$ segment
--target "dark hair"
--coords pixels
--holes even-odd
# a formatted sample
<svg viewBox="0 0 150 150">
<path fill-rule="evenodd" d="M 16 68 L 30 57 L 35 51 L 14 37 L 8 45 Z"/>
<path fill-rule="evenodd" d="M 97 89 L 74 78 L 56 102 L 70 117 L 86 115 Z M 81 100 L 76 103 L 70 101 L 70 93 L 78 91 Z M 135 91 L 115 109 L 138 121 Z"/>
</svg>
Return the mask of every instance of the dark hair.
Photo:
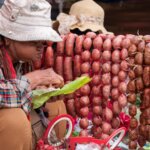
<svg viewBox="0 0 150 150">
<path fill-rule="evenodd" d="M 4 41 L 4 38 L 1 34 L 0 36 L 0 48 L 2 46 Z"/>
<path fill-rule="evenodd" d="M 0 67 L 2 70 L 4 74 L 4 76 L 6 79 L 10 79 L 11 77 L 11 70 L 10 70 L 8 62 L 5 56 L 5 50 L 4 52 L 5 45 L 4 38 L 1 34 L 0 37 Z"/>
<path fill-rule="evenodd" d="M 92 32 L 92 30 L 88 29 L 84 31 L 80 31 L 78 28 L 74 28 L 76 29 L 71 30 L 71 32 L 79 35 L 86 34 L 88 32 Z M 98 31 L 94 33 L 96 33 L 97 34 L 101 32 Z"/>
</svg>

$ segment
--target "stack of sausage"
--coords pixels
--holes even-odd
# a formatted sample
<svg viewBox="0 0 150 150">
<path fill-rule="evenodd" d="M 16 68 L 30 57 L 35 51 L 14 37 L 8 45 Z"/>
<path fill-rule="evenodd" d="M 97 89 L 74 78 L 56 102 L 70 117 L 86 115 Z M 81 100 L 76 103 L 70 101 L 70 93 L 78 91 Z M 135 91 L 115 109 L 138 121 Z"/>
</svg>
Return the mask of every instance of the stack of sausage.
<svg viewBox="0 0 150 150">
<path fill-rule="evenodd" d="M 74 79 L 73 72 L 73 64 L 74 48 L 74 44 L 76 36 L 77 35 L 71 34 L 67 35 L 69 36 L 63 36 L 63 41 L 59 43 L 57 43 L 57 50 L 58 50 L 59 44 L 62 44 L 64 48 L 65 46 L 63 59 L 60 59 L 63 61 L 59 61 L 58 59 L 58 66 L 59 70 L 63 70 L 64 71 L 60 74 L 64 77 L 65 83 L 67 83 L 73 80 Z M 66 105 L 68 113 L 74 117 L 76 116 L 76 114 L 74 105 L 75 103 L 74 94 L 72 94 L 65 96 L 66 104 Z M 57 55 L 56 59 L 56 61 L 58 57 Z M 55 68 L 56 70 L 56 67 Z"/>
<path fill-rule="evenodd" d="M 146 140 L 150 141 L 150 121 L 149 123 L 150 115 L 150 58 L 150 50 L 149 45 L 147 39 L 149 36 L 140 37 L 138 36 L 134 36 L 131 40 L 131 44 L 128 50 L 129 56 L 129 61 L 130 69 L 128 74 L 129 78 L 128 89 L 129 94 L 128 97 L 128 102 L 132 104 L 129 107 L 129 113 L 131 117 L 129 133 L 129 137 L 130 139 L 129 144 L 129 148 L 132 149 L 136 149 L 139 143 L 140 148 L 138 149 L 142 149 L 146 142 Z M 135 116 L 137 112 L 136 103 L 137 97 L 139 97 L 141 101 L 140 108 L 141 112 L 140 119 L 140 123 L 135 117 Z"/>
<path fill-rule="evenodd" d="M 122 40 L 124 36 L 117 36 L 116 39 L 114 35 L 107 35 L 101 34 L 97 35 L 94 33 L 90 32 L 85 35 L 78 36 L 71 33 L 65 36 L 62 36 L 63 40 L 52 47 L 57 51 L 50 55 L 55 57 L 54 68 L 56 72 L 64 77 L 66 83 L 78 77 L 86 74 L 92 77 L 92 82 L 84 86 L 73 95 L 70 95 L 65 98 L 67 107 L 68 113 L 74 116 L 78 115 L 81 119 L 80 122 L 80 126 L 82 129 L 87 129 L 88 125 L 88 118 L 89 110 L 93 113 L 92 115 L 93 129 L 92 127 L 93 135 L 97 138 L 104 138 L 108 137 L 111 133 L 112 129 L 115 129 L 119 127 L 120 123 L 118 116 L 122 109 L 126 104 L 126 96 L 125 98 L 126 86 L 125 82 L 126 76 L 126 65 L 125 60 L 127 55 L 124 51 L 120 51 L 121 47 Z M 110 101 L 113 105 L 113 109 L 107 106 Z M 85 134 L 85 130 L 81 133 Z"/>
<path fill-rule="evenodd" d="M 143 146 L 145 144 L 145 140 L 150 141 L 150 43 L 147 42 L 150 42 L 149 40 L 149 36 L 145 36 L 146 45 L 144 50 L 143 53 L 144 58 L 143 65 L 143 77 L 144 87 L 143 92 L 141 98 L 141 109 L 142 113 L 140 117 L 140 119 L 139 134 L 142 136 L 140 136 L 138 141 L 140 146 Z M 144 132 L 143 130 L 144 128 Z"/>
<path fill-rule="evenodd" d="M 128 91 L 128 102 L 132 103 L 131 104 L 129 107 L 129 113 L 131 117 L 129 132 L 129 148 L 131 149 L 135 149 L 137 148 L 138 132 L 138 122 L 136 118 L 135 117 L 137 112 L 136 103 L 136 92 L 141 92 L 143 89 L 143 81 L 141 79 L 142 71 L 143 67 L 142 69 L 143 57 L 142 59 L 143 54 L 139 51 L 137 53 L 137 45 L 138 43 L 135 38 L 137 37 L 133 37 L 133 39 L 131 39 L 131 44 L 129 48 L 128 47 L 129 60 L 128 58 L 130 68 L 129 71 L 128 76 L 129 74 Z M 141 82 L 139 86 L 137 83 L 138 83 L 139 80 Z M 140 86 L 141 84 L 141 88 Z"/>
<path fill-rule="evenodd" d="M 127 100 L 126 95 L 127 86 L 126 82 L 127 78 L 128 64 L 126 60 L 128 56 L 128 52 L 127 49 L 130 43 L 129 44 L 129 40 L 125 37 L 120 35 L 115 37 L 112 44 L 114 49 L 114 50 L 112 53 L 112 84 L 111 97 L 113 101 L 113 113 L 114 117 L 112 121 L 112 127 L 115 129 L 119 127 L 120 125 L 120 121 L 118 117 L 118 116 L 122 110 L 127 104 Z"/>
<path fill-rule="evenodd" d="M 112 110 L 108 107 L 108 102 L 112 100 L 110 99 L 111 93 L 111 52 L 112 48 L 111 39 L 112 41 L 111 37 L 107 37 L 109 38 L 104 39 L 102 49 L 102 55 L 101 59 L 102 65 L 101 63 L 102 73 L 101 81 L 102 93 L 102 106 L 103 110 L 102 117 L 103 122 L 102 123 L 102 132 L 101 139 L 105 139 L 106 138 L 110 135 L 110 130 L 111 132 L 112 127 L 111 123 L 113 116 Z"/>
<path fill-rule="evenodd" d="M 92 81 L 91 85 L 92 89 L 91 91 L 92 109 L 93 114 L 92 117 L 93 125 L 92 132 L 94 136 L 94 137 L 99 138 L 101 137 L 102 131 L 101 124 L 102 126 L 102 108 L 101 104 L 102 104 L 101 85 L 101 70 L 100 65 L 101 67 L 101 60 L 100 62 L 101 57 L 101 53 L 103 41 L 101 37 L 99 36 L 95 36 L 93 40 L 93 49 L 91 53 L 92 53 L 92 60 L 91 58 L 92 67 L 91 71 L 92 77 Z"/>
<path fill-rule="evenodd" d="M 88 126 L 88 116 L 89 112 L 93 113 L 92 117 L 93 127 L 93 135 L 97 138 L 104 138 L 108 137 L 113 129 L 117 129 L 120 125 L 120 121 L 118 118 L 119 114 L 127 105 L 127 100 L 130 104 L 129 107 L 129 113 L 131 117 L 129 136 L 130 140 L 129 145 L 130 148 L 135 148 L 137 145 L 137 140 L 141 147 L 145 144 L 146 140 L 150 140 L 150 116 L 150 51 L 149 36 L 122 35 L 115 36 L 115 35 L 96 34 L 92 32 L 90 32 L 85 35 L 76 35 L 71 33 L 62 37 L 63 41 L 58 43 L 49 44 L 45 54 L 45 62 L 47 67 L 54 67 L 55 71 L 63 77 L 66 83 L 72 81 L 78 77 L 86 74 L 92 77 L 92 81 L 73 94 L 66 97 L 66 104 L 68 113 L 75 117 L 78 116 L 81 118 L 80 125 L 84 132 L 84 134 Z M 139 95 L 141 99 L 141 105 L 140 107 L 142 112 L 140 118 L 140 124 L 138 128 L 138 121 L 135 117 L 137 112 L 136 99 Z M 108 106 L 109 101 L 113 106 Z"/>
<path fill-rule="evenodd" d="M 79 92 L 78 98 L 79 98 L 80 107 L 79 110 L 79 114 L 81 118 L 80 123 L 79 122 L 80 126 L 83 130 L 81 130 L 80 135 L 83 136 L 84 136 L 84 132 L 85 133 L 87 134 L 86 129 L 88 128 L 89 124 L 88 118 L 89 110 L 90 98 L 91 88 L 89 84 L 87 84 L 82 87 L 81 88 Z M 81 75 L 89 75 L 90 77 L 91 63 L 91 55 L 90 50 L 92 45 L 92 41 L 91 38 L 87 37 L 80 36 L 82 37 L 78 36 L 80 37 L 76 40 L 76 50 L 77 50 L 76 54 L 79 54 L 77 49 L 79 45 L 78 46 L 79 42 L 82 50 L 81 55 L 81 67 L 78 69 L 81 69 Z M 82 42 L 83 39 L 83 44 Z M 79 39 L 80 38 L 82 39 Z M 76 73 L 76 70 L 75 71 Z"/>
</svg>

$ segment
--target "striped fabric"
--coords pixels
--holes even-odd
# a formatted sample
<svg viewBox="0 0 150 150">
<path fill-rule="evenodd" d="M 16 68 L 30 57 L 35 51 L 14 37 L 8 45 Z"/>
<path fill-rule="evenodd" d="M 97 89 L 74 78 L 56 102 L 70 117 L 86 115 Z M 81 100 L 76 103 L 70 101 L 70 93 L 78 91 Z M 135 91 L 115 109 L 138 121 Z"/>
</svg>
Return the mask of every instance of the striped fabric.
<svg viewBox="0 0 150 150">
<path fill-rule="evenodd" d="M 0 108 L 11 108 L 9 107 L 18 108 L 16 107 L 22 108 L 25 112 L 26 114 L 30 114 L 29 113 L 31 109 L 31 99 L 32 95 L 31 91 L 29 87 L 29 83 L 27 79 L 23 76 L 22 76 L 18 79 L 5 80 L 2 70 L 0 68 Z"/>
</svg>

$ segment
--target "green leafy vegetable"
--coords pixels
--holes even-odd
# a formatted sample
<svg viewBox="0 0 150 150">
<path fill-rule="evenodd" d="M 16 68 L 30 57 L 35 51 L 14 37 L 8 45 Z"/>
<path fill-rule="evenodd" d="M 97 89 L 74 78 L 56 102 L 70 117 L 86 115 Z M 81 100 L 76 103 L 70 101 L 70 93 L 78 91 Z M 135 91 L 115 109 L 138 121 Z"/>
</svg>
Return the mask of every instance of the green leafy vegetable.
<svg viewBox="0 0 150 150">
<path fill-rule="evenodd" d="M 39 108 L 41 106 L 48 100 L 53 96 L 63 95 L 68 94 L 70 94 L 74 92 L 78 89 L 85 85 L 86 84 L 91 81 L 91 78 L 87 76 L 83 76 L 81 77 L 80 77 L 73 81 L 65 85 L 64 86 L 64 87 L 60 89 L 56 89 L 46 90 L 47 89 L 41 90 L 34 90 L 33 93 L 33 101 L 32 99 L 33 107 L 34 109 Z"/>
</svg>

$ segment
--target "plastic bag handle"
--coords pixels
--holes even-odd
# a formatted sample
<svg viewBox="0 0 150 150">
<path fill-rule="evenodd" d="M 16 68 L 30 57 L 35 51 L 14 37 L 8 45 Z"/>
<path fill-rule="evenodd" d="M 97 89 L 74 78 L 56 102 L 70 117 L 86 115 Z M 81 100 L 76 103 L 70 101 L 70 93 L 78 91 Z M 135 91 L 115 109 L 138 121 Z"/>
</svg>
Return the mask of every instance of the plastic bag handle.
<svg viewBox="0 0 150 150">
<path fill-rule="evenodd" d="M 51 121 L 50 122 L 48 125 L 48 126 L 44 134 L 43 139 L 47 139 L 48 144 L 49 144 L 56 147 L 62 145 L 65 141 L 66 140 L 71 136 L 73 130 L 74 124 L 74 120 L 70 115 L 66 114 L 61 114 L 63 115 L 60 115 L 56 117 Z M 52 143 L 50 139 L 50 135 L 52 131 L 52 130 L 57 123 L 61 122 L 62 121 L 67 121 L 68 123 L 68 131 L 63 140 L 54 144 Z"/>
<path fill-rule="evenodd" d="M 113 132 L 108 139 L 108 142 L 107 140 L 106 145 L 109 149 L 110 150 L 112 150 L 120 143 L 126 132 L 126 128 L 124 127 L 122 127 L 118 129 Z M 113 139 L 119 134 L 120 134 L 117 140 L 115 138 L 115 142 Z"/>
</svg>

